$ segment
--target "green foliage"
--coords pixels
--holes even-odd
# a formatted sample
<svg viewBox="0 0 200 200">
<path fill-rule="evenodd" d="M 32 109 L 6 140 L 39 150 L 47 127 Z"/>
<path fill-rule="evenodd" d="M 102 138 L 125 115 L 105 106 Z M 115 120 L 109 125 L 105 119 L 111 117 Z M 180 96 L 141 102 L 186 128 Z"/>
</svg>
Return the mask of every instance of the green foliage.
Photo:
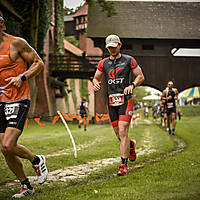
<svg viewBox="0 0 200 200">
<path fill-rule="evenodd" d="M 81 7 L 81 5 L 79 6 L 74 9 L 75 8 L 70 8 L 64 7 L 64 15 L 72 15 L 76 13 Z"/>
<path fill-rule="evenodd" d="M 70 89 L 72 90 L 71 93 L 72 91 L 72 96 L 75 107 L 76 112 L 77 110 L 77 99 L 75 91 L 75 79 L 71 79 L 70 82 Z"/>
<path fill-rule="evenodd" d="M 64 45 L 63 41 L 64 35 L 64 22 L 63 17 L 64 19 L 63 1 L 59 0 L 55 0 L 55 23 L 56 21 L 55 28 L 55 38 L 56 50 L 56 54 L 64 54 Z"/>
<path fill-rule="evenodd" d="M 65 40 L 66 40 L 72 44 L 77 47 L 79 47 L 79 40 L 76 40 L 75 36 L 65 36 Z"/>
<path fill-rule="evenodd" d="M 19 0 L 9 0 L 9 2 L 13 7 L 18 14 L 24 19 L 24 23 L 18 18 L 12 14 L 7 10 L 3 7 L 1 8 L 4 15 L 6 21 L 7 33 L 21 37 L 25 38 L 30 44 L 31 42 L 31 28 L 30 24 L 32 23 L 32 5 L 35 1 Z M 37 52 L 42 53 L 44 43 L 44 39 L 50 23 L 51 17 L 51 5 L 52 1 L 50 0 L 40 0 L 39 2 L 40 8 L 39 13 L 40 17 L 39 22 L 38 39 Z"/>
<path fill-rule="evenodd" d="M 200 106 L 198 105 L 192 105 L 194 106 L 190 105 L 186 105 L 188 106 L 180 106 L 177 108 L 177 112 L 179 109 L 182 113 L 183 117 L 188 116 L 200 116 Z"/>
<path fill-rule="evenodd" d="M 52 9 L 52 0 L 40 0 L 40 15 L 39 22 L 38 39 L 38 44 L 37 46 L 39 53 L 42 53 L 44 44 L 44 39 L 46 35 L 48 29 L 51 21 Z"/>
<path fill-rule="evenodd" d="M 142 86 L 138 86 L 140 87 L 136 87 L 133 92 L 133 100 L 137 102 L 140 101 L 144 101 L 141 99 L 145 96 L 149 95 L 149 92 L 146 91 L 146 87 Z"/>
<path fill-rule="evenodd" d="M 97 169 L 87 177 L 80 179 L 67 180 L 66 182 L 50 180 L 49 184 L 38 185 L 34 184 L 35 192 L 35 196 L 29 196 L 28 199 L 33 200 L 78 199 L 118 200 L 122 199 L 147 200 L 199 200 L 200 174 L 199 162 L 200 150 L 200 136 L 199 132 L 200 126 L 200 117 L 191 117 L 184 118 L 177 123 L 177 136 L 168 136 L 166 132 L 154 123 L 148 124 L 144 121 L 139 119 L 137 125 L 135 124 L 133 128 L 129 127 L 129 136 L 137 140 L 136 151 L 138 154 L 137 160 L 133 163 L 129 162 L 130 174 L 119 178 L 115 175 L 120 163 L 112 164 L 108 167 L 102 167 L 100 171 Z M 29 128 L 25 128 L 23 133 L 20 137 L 19 143 L 27 147 L 36 154 L 50 155 L 54 153 L 63 152 L 61 156 L 55 156 L 47 157 L 47 165 L 50 172 L 60 169 L 68 168 L 72 166 L 80 166 L 86 164 L 95 160 L 99 160 L 105 158 L 114 158 L 119 157 L 119 143 L 110 125 L 88 125 L 88 131 L 84 132 L 75 125 L 68 123 L 78 148 L 78 158 L 74 159 L 73 154 L 73 150 L 70 138 L 63 124 L 59 120 L 53 127 L 51 123 L 43 122 L 45 127 L 39 127 L 35 122 L 31 120 Z M 14 185 L 6 186 L 5 183 L 14 183 L 15 177 L 8 169 L 2 153 L 0 156 L 0 199 L 5 200 L 10 198 L 17 190 L 18 182 Z M 36 175 L 31 167 L 30 161 L 22 160 L 25 172 L 28 176 Z M 184 140 L 186 144 L 180 143 L 179 149 L 186 145 L 182 152 L 175 150 L 176 146 L 176 141 L 181 141 Z M 170 154 L 173 149 L 176 154 Z M 100 164 L 105 162 L 98 162 Z"/>
<path fill-rule="evenodd" d="M 81 98 L 86 97 L 87 99 L 87 103 L 89 101 L 89 97 L 88 86 L 88 80 L 84 79 L 80 79 L 79 81 L 80 91 Z"/>
<path fill-rule="evenodd" d="M 107 12 L 107 16 L 110 17 L 117 14 L 116 8 L 114 6 L 114 2 L 109 1 L 105 0 L 85 0 L 87 1 L 90 6 L 91 4 L 91 6 L 96 4 L 97 3 L 101 6 L 102 10 L 102 11 Z"/>
</svg>

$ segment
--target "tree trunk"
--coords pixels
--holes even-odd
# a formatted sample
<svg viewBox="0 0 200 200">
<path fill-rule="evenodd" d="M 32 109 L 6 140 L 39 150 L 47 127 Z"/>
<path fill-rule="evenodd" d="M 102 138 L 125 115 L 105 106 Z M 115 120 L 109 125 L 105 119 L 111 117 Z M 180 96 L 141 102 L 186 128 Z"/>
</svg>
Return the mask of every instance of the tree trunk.
<svg viewBox="0 0 200 200">
<path fill-rule="evenodd" d="M 39 19 L 39 0 L 33 0 L 32 3 L 32 17 L 31 30 L 30 28 L 31 34 L 31 39 L 30 43 L 33 48 L 37 50 L 38 38 Z M 37 94 L 38 88 L 36 84 L 36 80 L 35 77 L 34 77 L 29 80 L 29 82 L 31 91 L 31 95 L 32 101 L 29 113 L 30 116 L 33 116 L 35 110 L 36 104 Z"/>
</svg>

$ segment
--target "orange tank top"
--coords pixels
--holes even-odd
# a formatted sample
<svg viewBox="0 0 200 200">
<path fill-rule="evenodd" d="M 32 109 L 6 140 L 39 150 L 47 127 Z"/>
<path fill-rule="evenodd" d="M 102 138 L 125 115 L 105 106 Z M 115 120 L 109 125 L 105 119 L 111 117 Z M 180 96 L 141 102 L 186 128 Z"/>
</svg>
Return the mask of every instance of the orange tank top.
<svg viewBox="0 0 200 200">
<path fill-rule="evenodd" d="M 8 37 L 1 48 L 0 49 L 0 102 L 4 102 L 8 103 L 21 101 L 24 100 L 30 100 L 30 92 L 28 80 L 24 81 L 21 87 L 19 88 L 10 87 L 5 89 L 2 88 L 8 84 L 9 83 L 4 80 L 10 77 L 14 77 L 18 76 L 26 71 L 26 64 L 24 60 L 18 61 L 13 61 L 10 57 L 10 44 L 13 37 L 12 35 L 8 35 Z"/>
</svg>

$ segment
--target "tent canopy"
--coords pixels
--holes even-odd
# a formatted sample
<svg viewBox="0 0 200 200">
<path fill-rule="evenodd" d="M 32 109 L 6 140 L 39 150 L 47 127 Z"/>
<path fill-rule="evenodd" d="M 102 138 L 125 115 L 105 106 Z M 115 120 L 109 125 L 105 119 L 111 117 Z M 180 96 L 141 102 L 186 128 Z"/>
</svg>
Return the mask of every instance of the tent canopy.
<svg viewBox="0 0 200 200">
<path fill-rule="evenodd" d="M 152 94 L 153 95 L 150 95 L 143 97 L 143 100 L 160 100 L 162 98 L 160 96 Z"/>
<path fill-rule="evenodd" d="M 184 91 L 181 97 L 179 98 L 200 98 L 200 87 L 194 87 L 192 88 L 187 89 L 185 92 Z"/>
</svg>

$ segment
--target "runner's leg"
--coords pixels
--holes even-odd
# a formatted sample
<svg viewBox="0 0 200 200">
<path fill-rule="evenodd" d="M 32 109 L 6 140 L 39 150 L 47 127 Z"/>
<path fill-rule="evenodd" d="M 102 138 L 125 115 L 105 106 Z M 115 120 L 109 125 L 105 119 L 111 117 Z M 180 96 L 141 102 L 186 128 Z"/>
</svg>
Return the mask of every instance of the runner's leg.
<svg viewBox="0 0 200 200">
<path fill-rule="evenodd" d="M 176 113 L 173 112 L 171 115 L 172 115 L 172 128 L 175 129 L 176 123 Z"/>
<path fill-rule="evenodd" d="M 21 132 L 21 131 L 15 128 L 13 128 L 9 127 L 8 129 L 7 127 L 5 134 L 4 133 L 2 138 L 1 136 L 1 149 L 9 168 L 16 176 L 20 181 L 21 182 L 25 180 L 26 178 L 26 176 L 23 170 L 23 166 L 21 162 L 18 157 L 24 158 L 29 160 L 32 162 L 34 159 L 34 155 L 27 149 L 24 146 L 20 145 L 17 144 L 18 137 L 20 136 Z"/>
<path fill-rule="evenodd" d="M 127 158 L 129 157 L 130 141 L 129 137 L 128 136 L 129 122 L 121 121 L 119 121 L 119 131 L 120 145 L 120 149 L 121 157 L 123 158 Z"/>
</svg>

